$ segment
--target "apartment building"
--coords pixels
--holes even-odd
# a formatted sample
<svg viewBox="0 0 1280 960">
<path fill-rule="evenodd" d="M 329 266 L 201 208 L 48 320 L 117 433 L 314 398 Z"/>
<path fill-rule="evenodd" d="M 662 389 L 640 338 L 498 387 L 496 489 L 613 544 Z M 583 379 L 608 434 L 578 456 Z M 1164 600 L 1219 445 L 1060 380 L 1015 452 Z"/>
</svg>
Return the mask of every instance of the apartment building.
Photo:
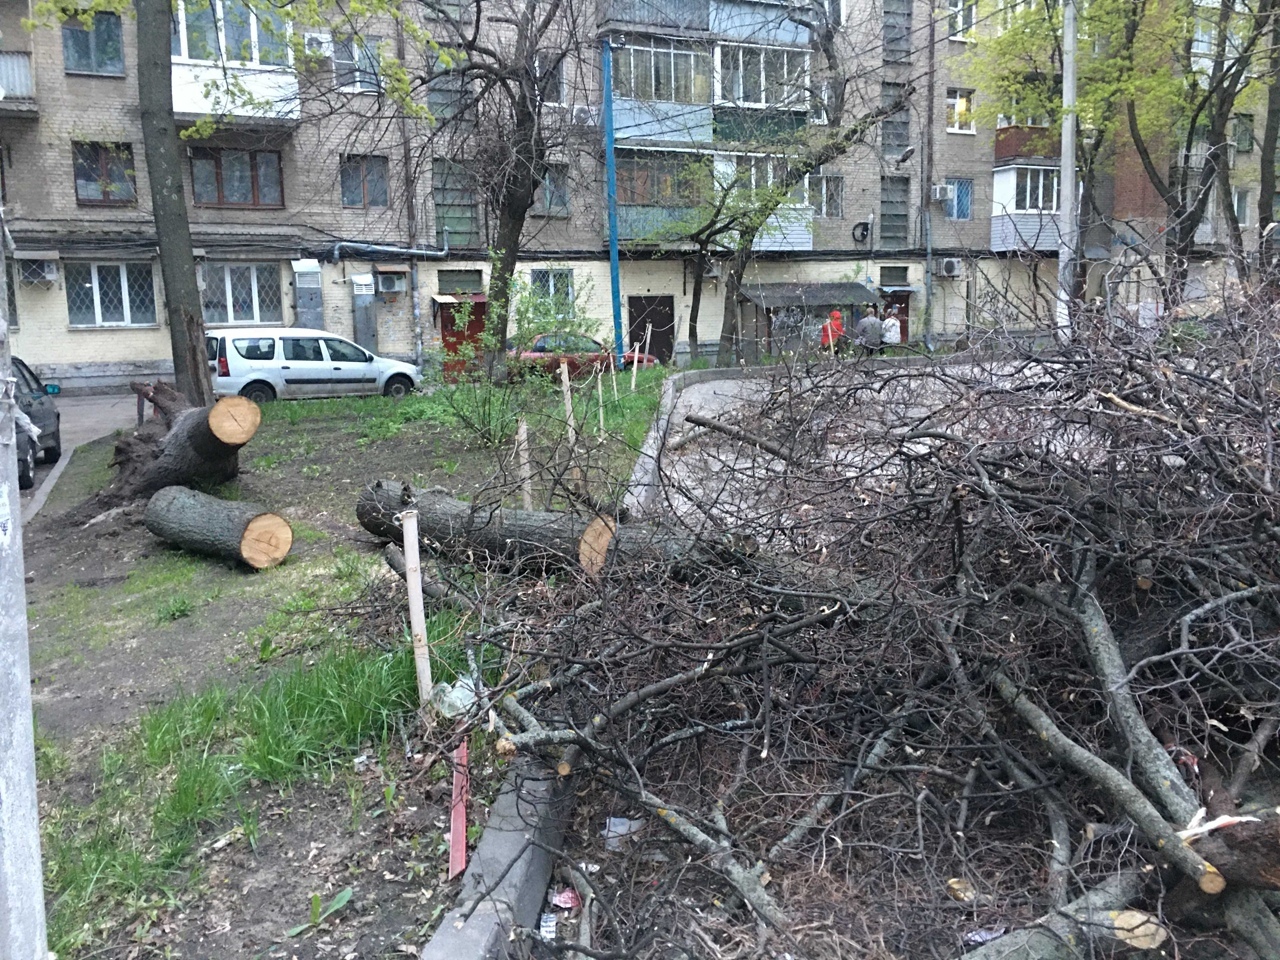
<svg viewBox="0 0 1280 960">
<path fill-rule="evenodd" d="M 966 57 L 977 32 L 974 3 L 958 0 L 943 11 L 918 0 L 886 0 L 877 8 L 825 0 L 802 14 L 773 0 L 602 0 L 549 67 L 534 53 L 546 116 L 560 132 L 522 238 L 518 277 L 532 289 L 569 301 L 608 340 L 612 331 L 602 131 L 601 40 L 611 46 L 624 337 L 677 362 L 687 357 L 697 259 L 694 233 L 721 190 L 755 191 L 777 182 L 800 143 L 824 129 L 836 86 L 845 97 L 845 119 L 900 104 L 872 130 L 798 184 L 758 236 L 739 300 L 738 354 L 749 359 L 786 346 L 834 306 L 854 308 L 867 292 L 901 308 L 908 338 L 956 336 L 970 326 L 1047 322 L 1052 312 L 1057 242 L 1057 137 L 1038 118 L 1010 113 L 989 124 Z M 399 109 L 383 92 L 386 60 L 398 56 L 411 73 L 426 69 L 394 22 L 297 28 L 236 0 L 215 0 L 210 8 L 177 8 L 172 37 L 175 114 L 188 132 L 184 178 L 208 326 L 294 324 L 348 335 L 375 352 L 420 361 L 473 337 L 484 315 L 496 216 L 483 181 L 482 123 L 450 123 L 470 92 L 437 76 L 422 96 L 433 117 Z M 11 252 L 9 306 L 15 352 L 70 389 L 112 386 L 169 370 L 169 346 L 137 107 L 136 34 L 131 18 L 109 14 L 26 32 L 30 0 L 0 0 L 0 173 Z M 719 246 L 703 275 L 698 340 L 713 348 L 725 313 Z M 1086 234 L 1085 253 L 1106 265 L 1093 273 L 1096 293 L 1133 248 L 1110 227 Z M 1139 193 L 1121 158 L 1097 194 L 1122 206 Z M 1203 239 L 1209 255 L 1218 236 L 1211 216 Z M 827 47 L 813 33 L 831 28 Z M 1247 186 L 1234 202 L 1248 207 Z"/>
</svg>

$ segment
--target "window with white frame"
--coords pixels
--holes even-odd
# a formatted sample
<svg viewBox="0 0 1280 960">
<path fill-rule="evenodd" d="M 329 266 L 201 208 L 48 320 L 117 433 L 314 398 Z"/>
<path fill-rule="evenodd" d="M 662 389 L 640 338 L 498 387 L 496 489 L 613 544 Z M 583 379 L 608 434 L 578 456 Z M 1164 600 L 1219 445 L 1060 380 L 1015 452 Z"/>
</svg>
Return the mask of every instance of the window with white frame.
<svg viewBox="0 0 1280 960">
<path fill-rule="evenodd" d="M 824 0 L 821 4 L 830 25 L 837 27 L 843 25 L 844 9 L 844 5 L 843 0 Z"/>
<path fill-rule="evenodd" d="M 1047 128 L 1051 123 L 1047 116 L 1017 111 L 1017 105 L 1015 104 L 1013 113 L 998 115 L 996 127 L 1000 129 L 1013 126 Z"/>
<path fill-rule="evenodd" d="M 203 267 L 203 313 L 206 324 L 266 324 L 279 325 L 283 323 L 282 302 L 279 265 L 272 263 L 205 263 Z"/>
<path fill-rule="evenodd" d="M 948 220 L 968 221 L 972 219 L 973 180 L 961 178 L 947 178 L 946 183 L 949 188 L 949 196 L 944 205 L 945 215 Z"/>
<path fill-rule="evenodd" d="M 976 5 L 975 0 L 948 0 L 947 5 L 948 15 L 947 22 L 948 38 L 956 40 L 967 40 L 971 38 L 975 21 Z"/>
<path fill-rule="evenodd" d="M 335 77 L 335 86 L 344 90 L 360 92 L 376 92 L 381 89 L 380 76 L 380 56 L 379 47 L 382 37 L 367 35 L 342 38 L 336 36 L 333 41 L 333 58 Z"/>
<path fill-rule="evenodd" d="M 843 217 L 844 176 L 827 172 L 820 165 L 808 177 L 808 194 L 816 217 L 827 219 L 838 219 Z"/>
<path fill-rule="evenodd" d="M 260 4 L 251 6 L 242 0 L 179 0 L 172 15 L 171 55 L 178 58 L 197 61 L 230 62 L 277 66 L 289 64 L 288 27 L 283 17 L 269 6 Z"/>
<path fill-rule="evenodd" d="M 711 102 L 712 58 L 709 49 L 702 45 L 659 38 L 640 38 L 625 46 L 614 49 L 612 57 L 615 94 L 620 98 L 654 101 L 703 104 Z"/>
<path fill-rule="evenodd" d="M 1018 167 L 1015 176 L 1015 212 L 1056 212 L 1058 208 L 1058 170 L 1054 168 L 1038 168 Z"/>
<path fill-rule="evenodd" d="M 562 55 L 550 52 L 540 52 L 535 55 L 535 75 L 543 102 L 552 105 L 560 105 L 565 102 L 564 59 Z"/>
<path fill-rule="evenodd" d="M 807 51 L 768 47 L 726 45 L 721 45 L 719 53 L 720 79 L 719 100 L 750 107 L 786 106 L 809 109 L 807 90 L 809 55 Z"/>
<path fill-rule="evenodd" d="M 1233 187 L 1232 196 L 1234 214 L 1239 227 L 1248 227 L 1253 225 L 1253 215 L 1255 208 L 1255 202 L 1250 187 Z"/>
<path fill-rule="evenodd" d="M 557 315 L 564 317 L 572 316 L 574 304 L 573 283 L 573 269 L 547 269 L 530 270 L 530 286 L 536 294 L 555 302 Z"/>
<path fill-rule="evenodd" d="M 157 321 L 154 277 L 151 263 L 94 263 L 70 261 L 63 268 L 70 326 L 76 327 L 156 325 Z"/>
<path fill-rule="evenodd" d="M 974 113 L 974 91 L 969 89 L 949 88 L 947 92 L 946 109 L 946 130 L 951 133 L 975 133 Z"/>
<path fill-rule="evenodd" d="M 569 215 L 569 169 L 566 163 L 548 163 L 546 173 L 536 193 L 534 212 L 545 216 L 560 217 Z"/>
<path fill-rule="evenodd" d="M 735 182 L 737 189 L 745 191 L 760 191 L 784 185 L 788 175 L 788 164 L 784 157 L 761 155 L 744 155 L 734 155 L 735 171 Z M 805 205 L 807 201 L 806 184 L 807 178 L 803 177 L 791 187 L 786 202 L 795 205 Z"/>
</svg>

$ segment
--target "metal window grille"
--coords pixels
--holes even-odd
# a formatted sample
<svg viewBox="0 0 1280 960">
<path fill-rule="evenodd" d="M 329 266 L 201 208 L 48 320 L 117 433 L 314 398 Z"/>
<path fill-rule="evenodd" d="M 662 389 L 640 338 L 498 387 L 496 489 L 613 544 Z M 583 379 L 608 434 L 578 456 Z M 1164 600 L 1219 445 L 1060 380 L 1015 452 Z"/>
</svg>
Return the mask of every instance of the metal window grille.
<svg viewBox="0 0 1280 960">
<path fill-rule="evenodd" d="M 65 282 L 69 321 L 72 326 L 113 326 L 156 323 L 154 283 L 151 263 L 76 263 L 65 264 Z"/>
<path fill-rule="evenodd" d="M 946 218 L 953 220 L 972 220 L 972 212 L 973 181 L 969 179 L 948 178 L 946 182 L 951 188 L 951 197 L 946 203 Z"/>
<path fill-rule="evenodd" d="M 283 318 L 279 267 L 275 264 L 224 264 L 204 265 L 205 283 L 203 297 L 204 320 L 208 324 L 233 323 L 282 324 Z"/>
</svg>

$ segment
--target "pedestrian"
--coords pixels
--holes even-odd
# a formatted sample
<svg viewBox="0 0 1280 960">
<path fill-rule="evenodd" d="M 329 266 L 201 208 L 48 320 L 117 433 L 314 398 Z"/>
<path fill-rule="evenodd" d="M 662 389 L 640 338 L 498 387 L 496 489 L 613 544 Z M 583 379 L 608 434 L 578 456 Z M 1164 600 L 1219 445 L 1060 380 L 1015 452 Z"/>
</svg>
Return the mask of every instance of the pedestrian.
<svg viewBox="0 0 1280 960">
<path fill-rule="evenodd" d="M 882 323 L 882 341 L 885 346 L 893 346 L 900 345 L 902 341 L 900 317 L 896 305 L 885 316 Z"/>
<path fill-rule="evenodd" d="M 822 325 L 820 347 L 836 355 L 843 351 L 845 336 L 841 312 L 837 310 L 832 310 L 827 321 Z"/>
<path fill-rule="evenodd" d="M 882 342 L 883 330 L 882 322 L 872 314 L 860 320 L 856 327 L 854 342 L 863 349 L 868 357 L 880 351 Z"/>
</svg>

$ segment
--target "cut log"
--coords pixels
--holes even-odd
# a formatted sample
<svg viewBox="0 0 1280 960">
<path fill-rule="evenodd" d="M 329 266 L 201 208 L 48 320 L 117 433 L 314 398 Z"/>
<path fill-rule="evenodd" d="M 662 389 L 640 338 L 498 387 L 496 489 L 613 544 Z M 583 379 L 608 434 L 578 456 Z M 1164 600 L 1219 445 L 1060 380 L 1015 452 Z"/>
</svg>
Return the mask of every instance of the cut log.
<svg viewBox="0 0 1280 960">
<path fill-rule="evenodd" d="M 595 517 L 562 513 L 508 509 L 496 505 L 478 506 L 392 481 L 379 480 L 366 487 L 355 506 L 358 520 L 367 531 L 382 539 L 402 542 L 399 515 L 411 507 L 418 509 L 421 538 L 448 553 L 482 552 L 492 558 L 584 568 L 595 576 L 616 563 L 657 565 L 682 571 L 704 565 L 741 570 L 742 576 L 820 599 L 837 597 L 853 607 L 875 602 L 881 595 L 874 585 L 838 569 L 808 563 L 795 558 L 760 553 L 748 542 L 704 539 L 654 524 L 614 524 Z"/>
<path fill-rule="evenodd" d="M 1121 944 L 1146 949 L 1157 947 L 1167 939 L 1168 933 L 1155 917 L 1142 912 L 1124 908 L 1141 894 L 1146 884 L 1146 876 L 1137 872 L 1125 872 L 1110 878 L 1083 896 L 1039 920 L 1033 926 L 1006 934 L 965 955 L 965 960 L 1075 960 L 1094 955 L 1089 943 L 1094 941 L 1100 954 L 1107 955 L 1103 947 Z"/>
<path fill-rule="evenodd" d="M 401 547 L 394 543 L 388 543 L 384 550 L 383 557 L 389 568 L 403 580 L 407 580 L 407 566 L 405 557 Z M 424 568 L 421 574 L 422 589 L 424 597 L 433 601 L 440 601 L 450 598 L 452 591 L 447 585 L 430 577 Z"/>
<path fill-rule="evenodd" d="M 162 539 L 193 552 L 241 561 L 256 569 L 265 569 L 279 564 L 290 551 L 293 531 L 287 521 L 257 505 L 238 501 L 226 501 L 179 486 L 168 486 L 156 492 L 148 502 L 143 519 L 148 530 Z"/>
<path fill-rule="evenodd" d="M 1218 868 L 1227 883 L 1236 886 L 1263 889 L 1280 890 L 1280 817 L 1275 810 L 1261 810 L 1254 813 L 1261 819 L 1239 823 L 1191 840 L 1194 850 Z"/>
</svg>

